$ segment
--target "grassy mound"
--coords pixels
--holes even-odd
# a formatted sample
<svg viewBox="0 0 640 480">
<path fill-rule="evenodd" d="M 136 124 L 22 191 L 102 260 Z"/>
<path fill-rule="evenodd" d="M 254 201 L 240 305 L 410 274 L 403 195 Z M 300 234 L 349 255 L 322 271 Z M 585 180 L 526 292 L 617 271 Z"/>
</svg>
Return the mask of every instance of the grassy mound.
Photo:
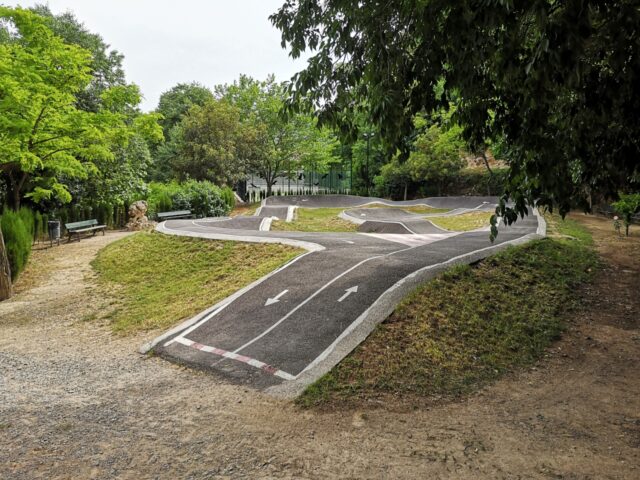
<svg viewBox="0 0 640 480">
<path fill-rule="evenodd" d="M 296 217 L 294 221 L 288 223 L 282 220 L 274 221 L 271 226 L 271 230 L 278 231 L 320 232 L 352 232 L 357 231 L 358 225 L 342 219 L 337 216 L 345 209 L 343 208 L 300 208 L 296 210 Z"/>
<path fill-rule="evenodd" d="M 439 227 L 452 231 L 467 231 L 474 230 L 485 227 L 489 227 L 491 217 L 494 212 L 477 211 L 479 212 L 472 212 L 446 217 L 431 217 L 427 219 Z"/>
<path fill-rule="evenodd" d="M 155 233 L 139 233 L 116 242 L 102 249 L 92 264 L 99 275 L 99 282 L 102 289 L 118 298 L 117 306 L 108 314 L 115 331 L 125 333 L 156 328 L 166 328 L 205 309 L 266 274 L 298 255 L 301 251 L 292 247 L 274 244 L 255 244 L 176 237 Z"/>
<path fill-rule="evenodd" d="M 374 331 L 361 345 L 330 372 L 308 388 L 298 400 L 299 404 L 308 406 L 365 401 L 378 397 L 455 395 L 470 391 L 514 368 L 534 362 L 563 330 L 563 314 L 576 299 L 576 286 L 588 279 L 597 262 L 596 254 L 590 247 L 590 235 L 573 221 L 557 222 L 559 229 L 573 232 L 573 240 L 544 239 L 508 249 L 473 266 L 457 267 L 422 286 L 402 302 L 391 316 Z"/>
</svg>

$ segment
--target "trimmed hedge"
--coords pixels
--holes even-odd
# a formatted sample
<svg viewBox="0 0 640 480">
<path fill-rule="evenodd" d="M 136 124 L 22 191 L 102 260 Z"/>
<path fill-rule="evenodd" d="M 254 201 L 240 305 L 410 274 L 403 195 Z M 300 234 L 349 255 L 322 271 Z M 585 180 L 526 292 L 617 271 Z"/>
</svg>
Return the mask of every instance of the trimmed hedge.
<svg viewBox="0 0 640 480">
<path fill-rule="evenodd" d="M 5 246 L 11 270 L 11 275 L 12 281 L 15 281 L 25 268 L 30 255 L 33 241 L 34 221 L 33 213 L 26 209 L 22 209 L 18 212 L 5 208 L 0 219 L 0 226 L 4 238 Z"/>
</svg>

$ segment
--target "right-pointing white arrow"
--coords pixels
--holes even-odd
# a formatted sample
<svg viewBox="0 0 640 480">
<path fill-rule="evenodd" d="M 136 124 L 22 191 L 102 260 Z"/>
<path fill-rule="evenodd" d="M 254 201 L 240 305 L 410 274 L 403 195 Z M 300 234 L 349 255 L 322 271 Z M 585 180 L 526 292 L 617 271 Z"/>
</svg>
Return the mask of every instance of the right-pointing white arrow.
<svg viewBox="0 0 640 480">
<path fill-rule="evenodd" d="M 358 291 L 358 286 L 356 286 L 346 289 L 345 294 L 338 299 L 338 302 L 341 302 L 347 298 L 350 294 L 355 293 Z"/>
<path fill-rule="evenodd" d="M 280 301 L 279 299 L 288 292 L 288 289 L 287 289 L 272 298 L 268 298 L 266 301 L 265 306 L 267 306 L 271 305 Z"/>
</svg>

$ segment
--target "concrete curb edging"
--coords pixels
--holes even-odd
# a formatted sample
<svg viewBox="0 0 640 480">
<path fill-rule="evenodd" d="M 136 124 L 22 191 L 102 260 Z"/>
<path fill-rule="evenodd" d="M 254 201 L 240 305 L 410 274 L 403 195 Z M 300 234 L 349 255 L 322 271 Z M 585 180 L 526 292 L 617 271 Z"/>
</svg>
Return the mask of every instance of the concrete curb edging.
<svg viewBox="0 0 640 480">
<path fill-rule="evenodd" d="M 271 227 L 271 224 L 274 218 L 275 217 L 264 217 L 259 226 L 259 231 L 270 231 Z"/>
<path fill-rule="evenodd" d="M 473 263 L 509 247 L 526 243 L 534 239 L 541 238 L 541 235 L 532 233 L 519 238 L 452 258 L 444 262 L 424 267 L 400 280 L 386 291 L 366 310 L 315 360 L 295 379 L 266 389 L 265 392 L 278 397 L 291 399 L 297 397 L 307 386 L 316 381 L 328 372 L 368 337 L 375 327 L 389 316 L 400 302 L 405 297 L 423 283 L 434 278 L 440 273 L 456 265 Z"/>
<path fill-rule="evenodd" d="M 547 225 L 546 221 L 543 216 L 539 211 L 537 207 L 532 207 L 533 212 L 536 217 L 537 217 L 538 221 L 538 226 L 536 232 L 536 234 L 542 237 L 546 236 L 547 229 Z"/>
<path fill-rule="evenodd" d="M 410 234 L 419 235 L 411 229 L 402 221 L 386 220 L 379 219 L 371 220 L 355 217 L 349 214 L 348 210 L 344 210 L 337 216 L 344 220 L 357 225 L 361 225 L 368 222 L 373 223 L 395 224 L 401 226 L 407 230 Z M 427 216 L 421 219 L 431 224 L 435 228 L 445 233 L 459 233 L 458 231 L 448 230 L 433 223 Z M 486 227 L 482 227 L 477 229 L 467 231 L 463 233 L 466 233 L 480 231 L 487 231 L 490 229 Z M 476 211 L 476 209 L 457 209 L 460 210 L 466 210 L 454 215 L 461 215 L 468 212 Z M 448 216 L 450 215 L 441 214 L 440 216 Z M 497 217 L 499 222 L 501 217 Z"/>
<path fill-rule="evenodd" d="M 289 206 L 287 210 L 287 215 L 285 221 L 288 223 L 293 221 L 295 216 L 295 212 L 298 207 L 296 206 Z"/>
<path fill-rule="evenodd" d="M 319 244 L 311 242 L 280 237 L 265 237 L 246 235 L 235 235 L 220 233 L 199 233 L 174 229 L 165 226 L 165 221 L 156 226 L 156 231 L 170 235 L 183 236 L 195 238 L 201 238 L 213 240 L 232 241 L 236 241 L 252 243 L 273 243 L 287 245 L 304 249 L 309 252 L 313 252 L 325 250 L 325 247 Z"/>
<path fill-rule="evenodd" d="M 338 217 L 344 220 L 357 225 L 360 225 L 366 222 L 368 220 L 366 220 L 348 215 L 345 210 L 344 210 L 339 213 Z M 397 222 L 392 222 L 395 223 L 399 223 Z"/>
</svg>

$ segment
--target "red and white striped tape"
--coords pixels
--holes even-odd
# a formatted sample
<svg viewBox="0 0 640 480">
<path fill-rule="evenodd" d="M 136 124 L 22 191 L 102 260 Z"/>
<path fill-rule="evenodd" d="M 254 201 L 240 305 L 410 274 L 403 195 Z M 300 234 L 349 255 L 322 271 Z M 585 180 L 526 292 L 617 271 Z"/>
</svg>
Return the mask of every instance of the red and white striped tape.
<svg viewBox="0 0 640 480">
<path fill-rule="evenodd" d="M 294 380 L 295 376 L 274 367 L 258 360 L 239 354 L 214 347 L 201 344 L 183 337 L 179 337 L 174 340 L 181 344 L 198 350 L 234 360 L 250 365 L 267 373 L 286 380 Z"/>
</svg>

